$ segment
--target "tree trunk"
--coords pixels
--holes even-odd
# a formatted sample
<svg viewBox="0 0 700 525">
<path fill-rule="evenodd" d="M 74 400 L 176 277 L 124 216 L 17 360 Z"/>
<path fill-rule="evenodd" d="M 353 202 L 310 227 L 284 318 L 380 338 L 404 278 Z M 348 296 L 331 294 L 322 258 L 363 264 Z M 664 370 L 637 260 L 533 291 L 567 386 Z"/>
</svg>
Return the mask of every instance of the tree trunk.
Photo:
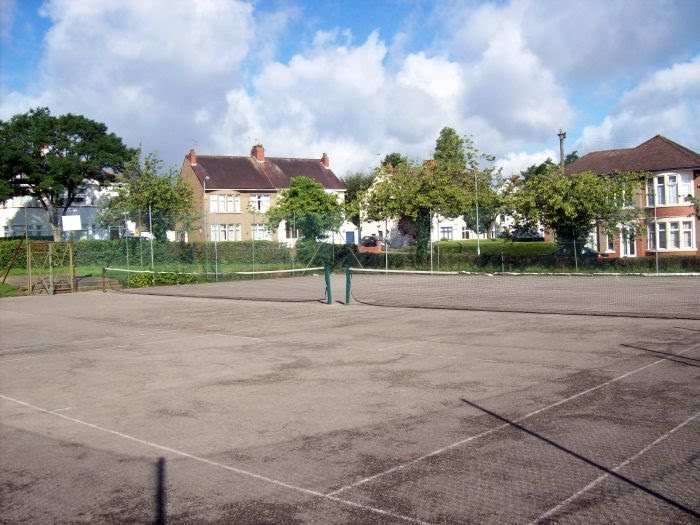
<svg viewBox="0 0 700 525">
<path fill-rule="evenodd" d="M 51 225 L 51 226 L 53 234 L 53 238 L 54 242 L 60 242 L 62 239 L 61 230 L 60 226 L 52 224 Z"/>
</svg>

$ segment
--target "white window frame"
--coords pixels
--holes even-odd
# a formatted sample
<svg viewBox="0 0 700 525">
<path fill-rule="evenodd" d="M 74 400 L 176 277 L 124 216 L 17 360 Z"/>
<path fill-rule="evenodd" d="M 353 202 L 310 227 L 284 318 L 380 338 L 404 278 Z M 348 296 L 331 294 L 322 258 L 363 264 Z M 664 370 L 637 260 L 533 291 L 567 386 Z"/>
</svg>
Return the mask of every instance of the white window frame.
<svg viewBox="0 0 700 525">
<path fill-rule="evenodd" d="M 689 251 L 696 251 L 697 241 L 695 226 L 695 220 L 687 217 L 669 217 L 649 221 L 648 226 L 648 251 L 668 252 Z M 658 248 L 655 241 L 658 241 Z M 685 242 L 689 239 L 690 243 Z"/>
<path fill-rule="evenodd" d="M 647 182 L 647 196 L 646 201 L 647 207 L 658 207 L 691 205 L 685 200 L 688 195 L 693 195 L 693 175 L 688 173 L 667 172 L 653 175 Z"/>
<path fill-rule="evenodd" d="M 440 229 L 440 240 L 453 240 L 453 227 L 451 226 L 441 226 Z"/>
<path fill-rule="evenodd" d="M 209 201 L 210 203 L 209 208 L 210 213 L 240 213 L 240 194 L 209 194 Z"/>
<path fill-rule="evenodd" d="M 271 232 L 269 228 L 268 224 L 262 223 L 255 223 L 251 225 L 251 236 L 252 240 L 271 240 Z"/>
<path fill-rule="evenodd" d="M 463 226 L 461 229 L 461 231 L 462 239 L 465 240 L 470 238 L 470 231 L 468 227 L 469 226 Z"/>
<path fill-rule="evenodd" d="M 241 241 L 241 224 L 236 223 L 236 224 L 227 224 L 228 236 L 228 241 Z"/>
<path fill-rule="evenodd" d="M 250 205 L 255 212 L 260 213 L 264 213 L 269 210 L 270 204 L 270 194 L 251 194 L 250 199 Z"/>
</svg>

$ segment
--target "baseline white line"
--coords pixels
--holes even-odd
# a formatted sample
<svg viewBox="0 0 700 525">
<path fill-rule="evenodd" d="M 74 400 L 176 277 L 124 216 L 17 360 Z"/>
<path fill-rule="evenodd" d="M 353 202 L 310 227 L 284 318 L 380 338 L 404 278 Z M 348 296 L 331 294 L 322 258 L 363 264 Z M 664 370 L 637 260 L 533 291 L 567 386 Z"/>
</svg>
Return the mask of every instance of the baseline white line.
<svg viewBox="0 0 700 525">
<path fill-rule="evenodd" d="M 429 523 L 413 518 L 370 506 L 350 501 L 310 489 L 300 487 L 278 480 L 201 457 L 176 449 L 145 440 L 72 417 L 33 405 L 29 403 L 1 394 L 0 398 L 30 408 L 39 412 L 57 417 L 103 432 L 162 451 L 226 470 L 261 481 L 311 496 L 328 500 L 362 510 L 421 525 L 430 525 Z"/>
<path fill-rule="evenodd" d="M 511 426 L 515 423 L 519 423 L 543 412 L 563 404 L 600 389 L 660 363 L 668 361 L 665 357 L 656 361 L 631 371 L 595 386 L 551 404 L 531 412 L 511 422 L 503 424 L 488 430 L 461 440 L 436 450 L 373 475 L 364 478 L 335 490 L 327 493 L 330 497 L 341 493 L 382 477 L 407 468 L 425 460 L 461 446 L 469 442 L 482 438 Z M 677 356 L 697 347 L 700 347 L 700 343 L 697 343 L 673 355 Z"/>
<path fill-rule="evenodd" d="M 534 525 L 551 516 L 607 478 L 612 474 L 606 472 L 569 497 L 547 511 L 530 523 L 530 525 Z M 635 454 L 613 468 L 609 471 L 615 473 L 650 450 L 652 448 L 663 441 L 695 419 L 700 416 L 700 412 L 698 412 L 658 438 Z"/>
</svg>

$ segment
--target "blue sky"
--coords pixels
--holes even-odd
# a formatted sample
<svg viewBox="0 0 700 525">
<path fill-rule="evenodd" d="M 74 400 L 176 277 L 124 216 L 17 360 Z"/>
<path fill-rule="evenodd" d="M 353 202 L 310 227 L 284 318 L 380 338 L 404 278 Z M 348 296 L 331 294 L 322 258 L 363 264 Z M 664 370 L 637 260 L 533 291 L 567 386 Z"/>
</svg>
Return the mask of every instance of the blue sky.
<svg viewBox="0 0 700 525">
<path fill-rule="evenodd" d="M 659 133 L 700 152 L 700 38 L 700 3 L 695 0 L 589 0 L 585 2 L 560 2 L 555 0 L 425 1 L 163 0 L 1 0 L 0 119 L 40 106 L 48 106 L 54 114 L 78 113 L 103 122 L 130 145 L 156 152 L 169 165 L 179 165 L 191 146 L 201 154 L 246 155 L 255 141 L 262 141 L 268 155 L 315 158 L 327 151 L 336 174 L 370 169 L 381 155 L 396 151 L 418 160 L 430 157 L 441 127 L 450 125 L 463 135 L 472 135 L 481 151 L 495 154 L 506 175 L 558 154 L 558 128 L 567 130 L 566 149 L 580 152 L 634 146 Z"/>
</svg>

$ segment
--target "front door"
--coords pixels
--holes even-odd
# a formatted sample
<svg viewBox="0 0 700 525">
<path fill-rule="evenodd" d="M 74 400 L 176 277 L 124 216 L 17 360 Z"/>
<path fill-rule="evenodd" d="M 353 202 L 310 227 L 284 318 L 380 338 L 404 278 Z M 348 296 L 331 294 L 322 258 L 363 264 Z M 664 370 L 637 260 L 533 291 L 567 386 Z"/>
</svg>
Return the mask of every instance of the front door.
<svg viewBox="0 0 700 525">
<path fill-rule="evenodd" d="M 621 257 L 636 257 L 636 236 L 634 228 L 626 227 L 621 228 L 620 251 Z"/>
</svg>

